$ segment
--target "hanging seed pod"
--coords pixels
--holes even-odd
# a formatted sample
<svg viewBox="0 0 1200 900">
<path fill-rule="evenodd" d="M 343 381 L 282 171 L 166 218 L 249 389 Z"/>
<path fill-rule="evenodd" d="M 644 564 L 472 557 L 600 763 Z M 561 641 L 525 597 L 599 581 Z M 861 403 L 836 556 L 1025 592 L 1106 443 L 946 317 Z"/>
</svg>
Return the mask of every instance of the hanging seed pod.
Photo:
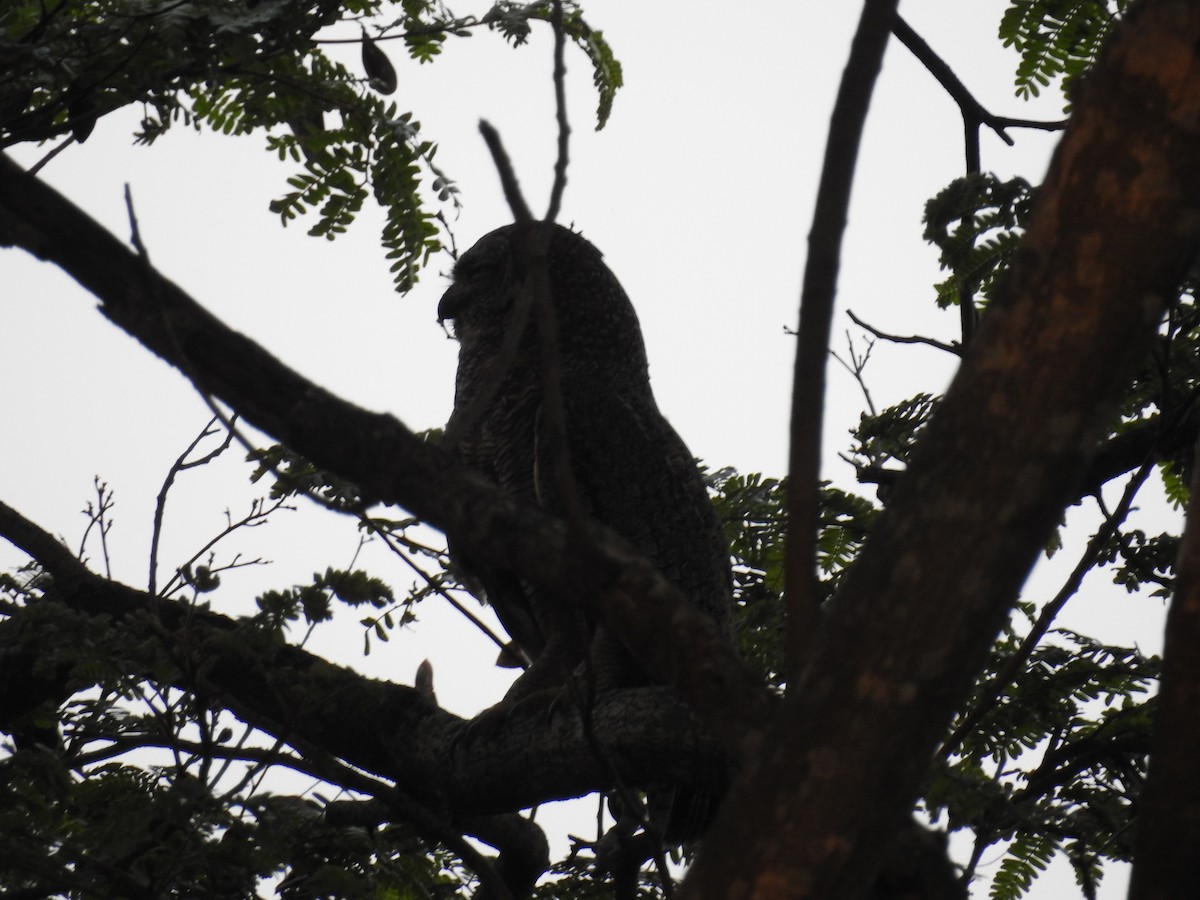
<svg viewBox="0 0 1200 900">
<path fill-rule="evenodd" d="M 397 73 L 385 52 L 379 48 L 374 40 L 370 38 L 364 30 L 362 40 L 362 63 L 369 80 L 371 87 L 380 93 L 387 95 L 394 93 L 398 85 Z"/>
<path fill-rule="evenodd" d="M 68 96 L 74 95 L 68 102 L 68 125 L 75 140 L 81 144 L 87 139 L 94 129 L 97 117 L 93 100 L 90 94 L 84 91 L 76 91 L 74 84 L 68 92 Z"/>
</svg>

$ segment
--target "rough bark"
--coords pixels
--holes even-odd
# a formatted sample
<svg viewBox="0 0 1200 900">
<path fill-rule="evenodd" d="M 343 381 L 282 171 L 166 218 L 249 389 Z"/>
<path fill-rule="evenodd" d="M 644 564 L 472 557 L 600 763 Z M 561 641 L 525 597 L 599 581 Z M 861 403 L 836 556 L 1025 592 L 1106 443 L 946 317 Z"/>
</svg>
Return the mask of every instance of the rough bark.
<svg viewBox="0 0 1200 900">
<path fill-rule="evenodd" d="M 799 689 L 790 691 L 784 715 L 733 791 L 685 885 L 685 897 L 862 897 L 890 831 L 912 805 L 936 741 L 961 703 L 1030 568 L 1074 493 L 1129 378 L 1141 360 L 1162 314 L 1200 247 L 1200 58 L 1200 6 L 1183 0 L 1162 0 L 1135 7 L 1075 101 L 1077 111 L 1055 156 L 1015 264 L 889 506 L 837 598 Z"/>
<path fill-rule="evenodd" d="M 1135 847 L 1135 862 L 1129 896 L 1133 900 L 1168 900 L 1182 895 L 1182 888 L 1195 882 L 1194 850 L 1200 843 L 1200 769 L 1196 766 L 1200 745 L 1200 722 L 1195 714 L 1200 705 L 1200 464 L 1193 469 L 1186 528 L 1178 554 L 1176 589 L 1167 618 L 1163 668 L 1151 747 L 1151 761 L 1139 808 L 1138 832 Z M 1200 444 L 1195 461 L 1200 463 Z"/>
</svg>

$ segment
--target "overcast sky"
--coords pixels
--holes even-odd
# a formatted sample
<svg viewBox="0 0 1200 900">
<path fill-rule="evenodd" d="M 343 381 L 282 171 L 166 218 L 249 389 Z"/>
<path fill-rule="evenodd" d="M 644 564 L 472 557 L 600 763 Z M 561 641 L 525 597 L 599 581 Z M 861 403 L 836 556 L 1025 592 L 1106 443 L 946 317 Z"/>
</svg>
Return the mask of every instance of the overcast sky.
<svg viewBox="0 0 1200 900">
<path fill-rule="evenodd" d="M 604 252 L 641 316 L 659 405 L 695 452 L 710 465 L 783 475 L 793 347 L 784 329 L 795 325 L 806 238 L 830 109 L 860 5 L 769 0 L 736 8 L 706 0 L 629 3 L 594 0 L 586 8 L 624 65 L 626 81 L 606 130 L 596 133 L 590 66 L 578 51 L 568 53 L 572 161 L 561 221 L 574 224 Z M 391 412 L 415 430 L 444 424 L 452 404 L 456 347 L 434 321 L 450 259 L 436 259 L 410 296 L 395 295 L 378 241 L 380 215 L 372 209 L 336 243 L 307 237 L 295 223 L 284 230 L 267 208 L 293 170 L 264 152 L 262 136 L 234 139 L 177 128 L 149 149 L 131 145 L 137 112 L 102 119 L 86 145 L 71 147 L 45 167 L 43 176 L 122 237 L 130 234 L 122 191 L 128 182 L 151 261 L 207 308 L 317 382 L 361 406 Z M 98 473 L 116 492 L 116 524 L 109 541 L 115 577 L 145 586 L 152 507 L 166 469 L 208 418 L 207 408 L 181 377 L 94 313 L 95 302 L 60 272 L 17 252 L 0 253 L 0 416 L 5 423 L 3 500 L 76 546 L 86 523 L 80 513 Z M 892 43 L 873 103 L 856 180 L 838 302 L 887 332 L 957 338 L 957 315 L 935 309 L 936 251 L 920 240 L 922 204 L 963 169 L 962 122 L 952 101 L 901 45 Z M 423 123 L 422 136 L 440 143 L 438 163 L 459 184 L 465 208 L 453 225 L 461 248 L 510 219 L 476 125 L 484 117 L 501 130 L 532 208 L 545 209 L 555 148 L 548 35 L 514 52 L 493 34 L 451 41 L 436 64 L 421 66 L 385 43 L 400 76 L 396 101 Z M 489 644 L 431 607 L 419 625 L 363 660 L 355 616 L 309 645 L 375 675 L 409 682 L 418 661 L 432 658 L 443 705 L 467 715 L 503 694 Z M 995 39 L 1003 1 L 902 3 L 902 13 L 993 112 L 1057 119 L 1057 96 L 1031 106 L 1013 97 L 1014 54 Z M 274 559 L 274 566 L 230 574 L 213 604 L 233 613 L 256 591 L 306 580 L 316 569 L 348 565 L 358 546 L 353 524 L 303 510 L 236 539 L 236 551 Z M 218 464 L 182 479 L 169 504 L 160 568 L 168 573 L 255 495 L 235 449 Z M 877 344 L 865 377 L 879 408 L 921 391 L 941 391 L 954 361 L 933 348 Z M 1161 604 L 1102 590 L 1074 626 L 1157 649 Z M 826 476 L 854 490 L 853 471 L 836 457 L 864 405 L 859 387 L 833 363 L 826 435 Z M 1040 181 L 1055 137 L 1016 130 L 1014 149 L 983 133 L 983 168 Z M 412 578 L 375 546 L 359 560 L 403 589 Z M 844 330 L 863 335 L 841 316 L 835 322 L 835 349 L 844 350 Z M 25 147 L 13 154 L 30 165 L 50 148 Z M 21 561 L 8 547 L 0 547 L 0 565 Z M 1056 896 L 1047 882 L 1034 896 Z M 1103 896 L 1118 896 L 1115 876 Z"/>
</svg>

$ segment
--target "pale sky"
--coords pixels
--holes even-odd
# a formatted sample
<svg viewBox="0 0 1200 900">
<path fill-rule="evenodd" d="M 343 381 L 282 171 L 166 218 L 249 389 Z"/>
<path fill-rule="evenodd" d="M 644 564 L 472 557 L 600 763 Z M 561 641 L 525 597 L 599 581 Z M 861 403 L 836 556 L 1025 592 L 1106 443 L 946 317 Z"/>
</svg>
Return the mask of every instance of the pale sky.
<svg viewBox="0 0 1200 900">
<path fill-rule="evenodd" d="M 602 250 L 639 311 L 659 405 L 696 454 L 712 466 L 784 474 L 792 350 L 806 237 L 830 110 L 860 5 L 769 0 L 737 9 L 707 0 L 628 3 L 594 0 L 586 8 L 624 66 L 626 83 L 606 130 L 596 133 L 590 66 L 578 51 L 567 51 L 572 161 L 561 221 L 573 223 Z M 456 348 L 434 321 L 450 259 L 436 260 L 410 296 L 392 292 L 373 209 L 335 243 L 306 237 L 304 220 L 283 229 L 267 208 L 293 170 L 265 152 L 261 135 L 234 139 L 179 128 L 150 148 L 131 146 L 136 112 L 100 120 L 91 139 L 53 159 L 42 175 L 121 237 L 130 234 L 122 190 L 130 184 L 144 242 L 155 266 L 211 311 L 314 380 L 360 406 L 391 412 L 415 430 L 443 424 L 451 409 Z M 63 274 L 18 252 L 0 253 L 0 416 L 7 426 L 2 499 L 76 546 L 96 473 L 116 490 L 116 525 L 109 539 L 115 577 L 144 588 L 153 504 L 166 469 L 208 418 L 207 408 L 183 379 L 94 312 L 95 302 Z M 923 204 L 963 169 L 962 123 L 953 101 L 900 44 L 892 42 L 875 96 L 858 169 L 838 301 L 884 331 L 957 339 L 957 314 L 935 309 L 936 253 L 920 237 Z M 484 117 L 500 130 L 534 211 L 546 206 L 555 148 L 548 34 L 514 52 L 493 34 L 448 42 L 443 58 L 425 67 L 404 57 L 398 43 L 383 44 L 400 74 L 396 101 L 422 122 L 422 137 L 439 142 L 438 163 L 459 184 L 465 208 L 454 225 L 460 248 L 510 219 L 476 125 Z M 364 658 L 354 612 L 308 646 L 375 675 L 409 682 L 420 659 L 432 658 L 442 704 L 465 715 L 494 702 L 507 685 L 490 644 L 430 604 L 418 625 Z M 1012 116 L 1059 118 L 1056 95 L 1030 106 L 1012 95 L 1016 56 L 994 38 L 1003 1 L 902 3 L 902 13 L 991 111 Z M 273 566 L 231 573 L 212 601 L 219 611 L 238 612 L 257 590 L 299 583 L 327 565 L 348 566 L 358 544 L 353 525 L 307 508 L 235 539 L 237 552 L 274 559 Z M 168 572 L 255 496 L 236 448 L 216 465 L 184 477 L 169 502 L 160 569 Z M 931 348 L 878 344 L 865 377 L 880 409 L 921 390 L 939 392 L 951 373 L 951 358 Z M 1109 640 L 1160 646 L 1161 603 L 1104 590 L 1072 624 Z M 852 469 L 836 457 L 864 405 L 858 386 L 831 362 L 826 476 L 856 490 Z M 1056 137 L 1014 130 L 1015 149 L 983 132 L 983 168 L 1039 182 Z M 412 579 L 376 546 L 359 560 L 402 591 Z M 1073 896 L 1068 874 L 1039 881 L 1032 897 Z M 862 338 L 847 318 L 837 318 L 833 347 L 845 350 L 844 330 Z M 50 148 L 23 147 L 13 154 L 28 166 Z M 1114 870 L 1101 896 L 1117 897 L 1120 879 Z M 21 561 L 3 545 L 0 566 Z"/>
</svg>

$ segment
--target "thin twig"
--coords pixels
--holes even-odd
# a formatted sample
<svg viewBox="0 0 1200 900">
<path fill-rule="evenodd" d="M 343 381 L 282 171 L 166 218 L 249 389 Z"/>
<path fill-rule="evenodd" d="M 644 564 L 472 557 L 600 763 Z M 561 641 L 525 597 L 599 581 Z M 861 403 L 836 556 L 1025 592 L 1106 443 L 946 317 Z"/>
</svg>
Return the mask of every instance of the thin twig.
<svg viewBox="0 0 1200 900">
<path fill-rule="evenodd" d="M 820 600 L 816 571 L 816 542 L 819 525 L 819 488 L 822 428 L 827 356 L 842 243 L 856 162 L 867 111 L 895 16 L 897 0 L 869 0 L 865 4 L 834 107 L 809 242 L 801 301 L 792 397 L 788 490 L 788 524 L 785 565 L 788 683 L 795 684 L 815 631 Z"/>
<path fill-rule="evenodd" d="M 934 76 L 959 107 L 964 122 L 964 145 L 967 174 L 978 174 L 981 170 L 980 127 L 987 124 L 1007 145 L 1012 146 L 1014 142 L 1005 129 L 1011 127 L 1019 127 L 1053 131 L 1065 128 L 1066 120 L 1047 122 L 1000 117 L 993 114 L 978 101 L 958 78 L 950 67 L 898 14 L 893 25 L 893 33 Z M 969 344 L 975 332 L 978 315 L 974 300 L 974 289 L 968 282 L 959 300 L 960 320 L 963 347 Z M 964 228 L 973 225 L 973 216 L 969 214 L 963 217 Z"/>
<path fill-rule="evenodd" d="M 549 206 L 544 219 L 549 222 L 555 221 L 560 211 L 562 197 L 567 179 L 567 175 L 570 128 L 567 116 L 565 92 L 565 66 L 564 57 L 565 35 L 562 0 L 553 0 L 551 20 L 555 38 L 554 59 L 554 79 L 556 108 L 556 116 L 558 128 L 558 153 L 554 170 L 555 174 Z"/>
<path fill-rule="evenodd" d="M 184 579 L 183 573 L 210 551 L 221 541 L 239 529 L 245 527 L 254 527 L 264 521 L 275 512 L 281 509 L 295 509 L 288 506 L 284 497 L 276 499 L 268 508 L 263 499 L 252 500 L 249 512 L 245 516 L 235 522 L 229 517 L 226 527 L 209 540 L 177 569 L 176 573 L 162 588 L 161 597 L 167 597 L 178 588 Z M 223 568 L 233 568 L 258 564 L 259 559 L 238 565 L 231 565 Z"/>
<path fill-rule="evenodd" d="M 420 567 L 402 550 L 397 541 L 391 534 L 380 531 L 378 533 L 386 546 L 426 582 L 427 586 L 444 599 L 458 612 L 466 618 L 502 651 L 507 648 L 507 644 L 491 629 L 480 619 L 455 598 L 440 584 Z"/>
<path fill-rule="evenodd" d="M 233 436 L 232 430 L 226 430 L 225 439 L 217 448 L 199 459 L 189 462 L 187 458 L 203 440 L 216 432 L 214 424 L 219 420 L 214 416 L 170 467 L 157 496 L 153 522 L 149 566 L 148 593 L 153 596 L 157 594 L 156 588 L 158 551 L 167 497 L 177 475 L 188 469 L 204 465 L 216 458 L 230 446 Z M 231 423 L 236 422 L 236 414 L 231 419 Z"/>
<path fill-rule="evenodd" d="M 131 231 L 131 242 L 137 251 L 140 258 L 148 268 L 151 264 L 150 257 L 147 249 L 141 237 L 138 222 L 134 208 L 130 184 L 126 183 L 124 190 L 124 195 Z"/>
<path fill-rule="evenodd" d="M 847 352 L 850 361 L 843 360 L 835 351 L 830 350 L 830 355 L 845 368 L 858 384 L 863 395 L 869 411 L 872 416 L 877 415 L 877 411 L 863 374 L 873 348 L 874 342 L 868 342 L 867 349 L 861 356 L 856 352 L 851 335 L 848 330 L 846 334 L 847 346 Z"/>
<path fill-rule="evenodd" d="M 901 16 L 896 14 L 891 30 L 900 41 L 926 68 L 938 81 L 959 107 L 965 117 L 970 117 L 988 126 L 1007 144 L 1012 146 L 1015 141 L 1006 133 L 1006 128 L 1021 128 L 1051 131 L 1064 130 L 1067 120 L 1043 121 L 997 116 L 985 108 L 971 93 L 948 65 Z"/>
<path fill-rule="evenodd" d="M 870 325 L 855 315 L 852 310 L 847 310 L 847 316 L 857 325 L 870 333 L 877 338 L 894 343 L 907 344 L 925 344 L 958 356 L 962 356 L 962 347 L 955 343 L 947 343 L 923 336 L 899 336 L 886 333 Z"/>
<path fill-rule="evenodd" d="M 46 165 L 58 155 L 71 145 L 76 142 L 74 136 L 68 136 L 63 142 L 51 150 L 27 170 L 30 175 L 36 175 Z"/>
</svg>

